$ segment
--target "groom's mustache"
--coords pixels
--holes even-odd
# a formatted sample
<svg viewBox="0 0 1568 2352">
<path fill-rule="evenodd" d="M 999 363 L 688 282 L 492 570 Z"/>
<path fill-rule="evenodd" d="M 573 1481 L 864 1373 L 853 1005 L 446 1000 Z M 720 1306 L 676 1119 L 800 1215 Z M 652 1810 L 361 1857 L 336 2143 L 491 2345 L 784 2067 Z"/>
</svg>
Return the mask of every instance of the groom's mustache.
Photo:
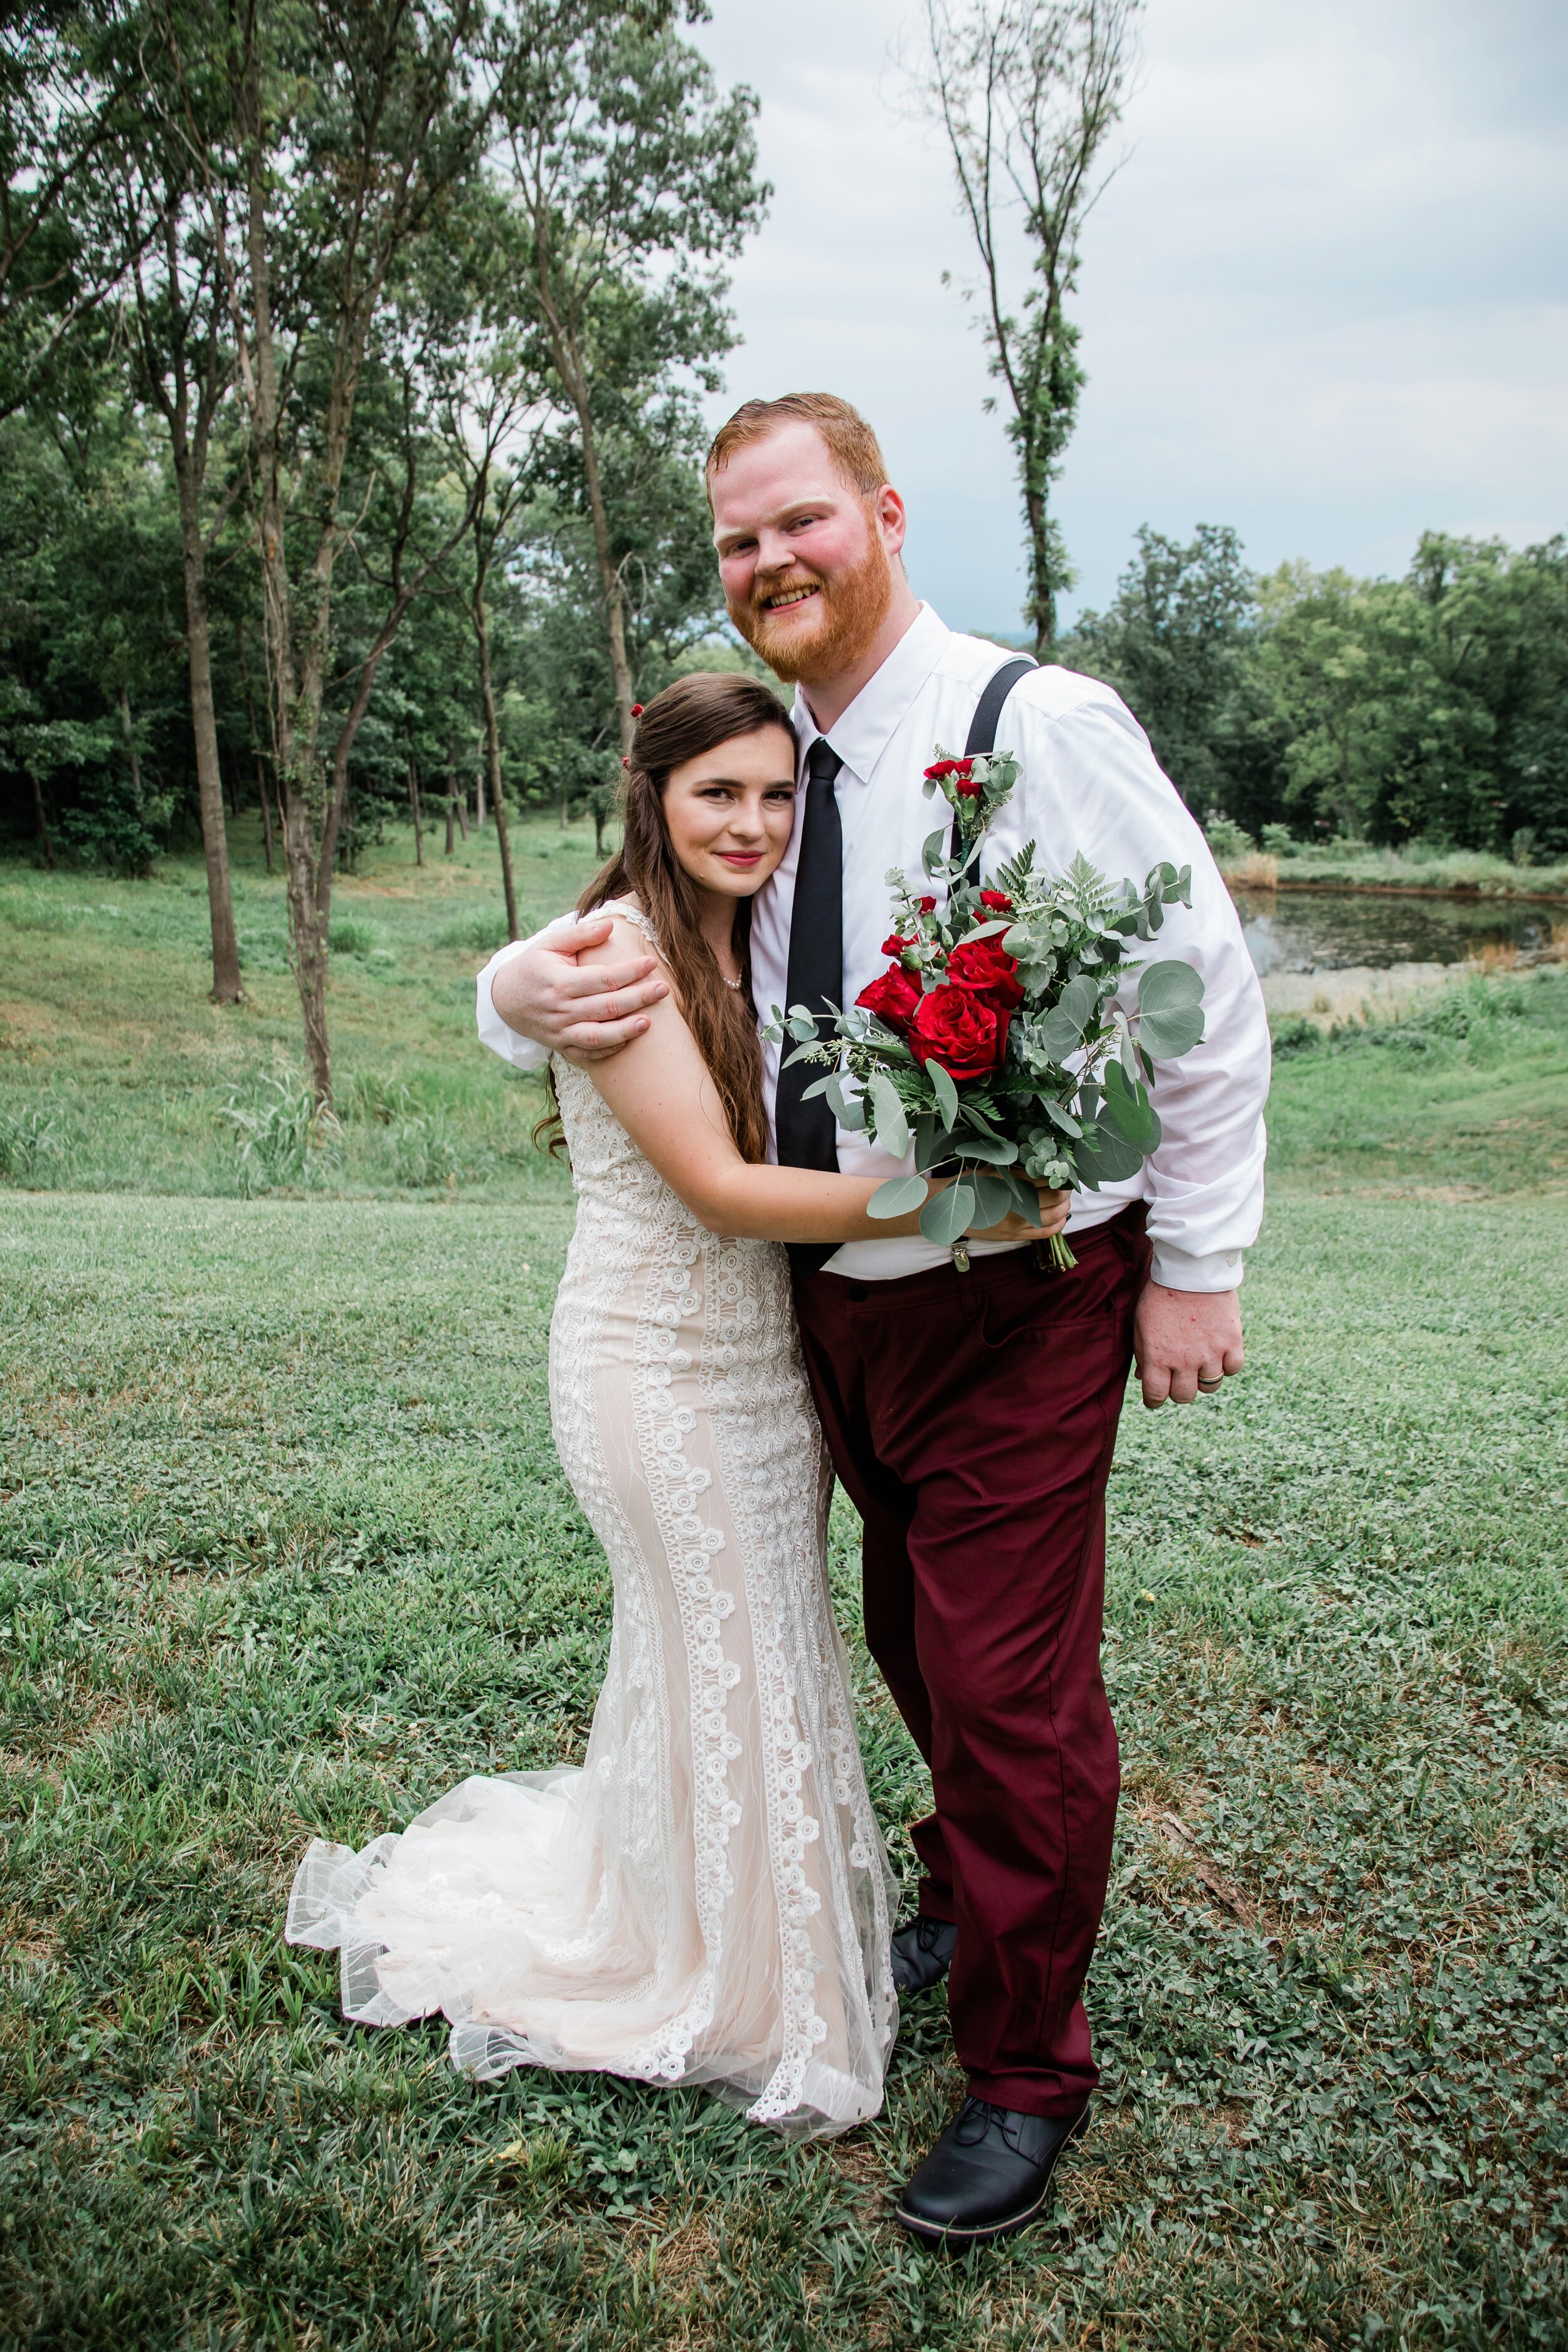
<svg viewBox="0 0 1568 2352">
<path fill-rule="evenodd" d="M 813 593 L 826 593 L 826 584 L 822 576 L 799 566 L 792 566 L 787 573 L 764 575 L 754 579 L 748 601 L 752 611 L 761 615 L 789 609 L 796 604 L 807 600 Z"/>
</svg>

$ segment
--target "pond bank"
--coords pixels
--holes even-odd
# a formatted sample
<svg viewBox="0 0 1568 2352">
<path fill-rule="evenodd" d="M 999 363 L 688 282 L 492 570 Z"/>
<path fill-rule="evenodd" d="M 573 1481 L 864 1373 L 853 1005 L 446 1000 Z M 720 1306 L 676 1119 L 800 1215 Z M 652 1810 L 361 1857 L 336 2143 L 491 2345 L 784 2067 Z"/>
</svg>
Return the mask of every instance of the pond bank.
<svg viewBox="0 0 1568 2352">
<path fill-rule="evenodd" d="M 1309 851 L 1282 857 L 1261 850 L 1220 862 L 1222 876 L 1233 888 L 1258 890 L 1353 892 L 1382 895 L 1568 904 L 1568 861 L 1531 867 L 1516 866 L 1499 856 L 1482 853 L 1452 853 L 1412 858 L 1395 851 L 1369 851 L 1315 855 Z"/>
</svg>

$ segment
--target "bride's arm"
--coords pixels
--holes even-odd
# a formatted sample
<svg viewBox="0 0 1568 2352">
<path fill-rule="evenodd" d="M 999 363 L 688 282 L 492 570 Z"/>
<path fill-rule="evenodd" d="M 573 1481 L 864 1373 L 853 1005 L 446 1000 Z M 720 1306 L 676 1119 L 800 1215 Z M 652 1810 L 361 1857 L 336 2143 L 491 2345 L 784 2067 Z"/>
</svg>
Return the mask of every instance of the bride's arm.
<svg viewBox="0 0 1568 2352">
<path fill-rule="evenodd" d="M 741 1238 L 822 1243 L 884 1238 L 918 1232 L 918 1212 L 897 1219 L 871 1219 L 866 1208 L 880 1180 L 745 1162 L 737 1150 L 713 1081 L 672 995 L 647 1009 L 647 1029 L 611 1057 L 586 1065 L 595 1087 L 637 1146 L 700 1223 L 711 1231 Z M 1065 1223 L 1066 1197 L 1046 1196 L 1044 1232 L 1050 1233 Z M 1042 1230 L 1014 1217 L 991 1231 L 998 1238 L 1035 1236 Z M 627 940 L 614 935 L 596 954 L 623 962 L 630 950 Z M 1052 1214 L 1052 1197 L 1061 1201 L 1059 1213 Z"/>
</svg>

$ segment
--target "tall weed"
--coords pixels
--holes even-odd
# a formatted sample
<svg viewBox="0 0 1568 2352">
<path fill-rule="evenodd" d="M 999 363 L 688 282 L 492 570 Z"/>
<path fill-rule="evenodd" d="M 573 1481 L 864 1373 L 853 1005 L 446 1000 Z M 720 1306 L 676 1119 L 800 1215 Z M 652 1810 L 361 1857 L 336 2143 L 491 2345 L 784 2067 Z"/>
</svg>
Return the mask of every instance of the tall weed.
<svg viewBox="0 0 1568 2352">
<path fill-rule="evenodd" d="M 41 1171 L 44 1163 L 53 1155 L 57 1138 L 56 1123 L 36 1108 L 18 1112 L 0 1111 L 0 1177 L 14 1182 L 27 1183 Z"/>
<path fill-rule="evenodd" d="M 237 1188 L 244 1198 L 279 1186 L 306 1186 L 320 1179 L 337 1160 L 342 1131 L 333 1114 L 318 1110 L 310 1083 L 300 1071 L 286 1071 L 260 1077 L 248 1091 L 237 1088 L 215 1115 L 219 1124 L 231 1129 L 237 1146 L 236 1174 Z"/>
</svg>

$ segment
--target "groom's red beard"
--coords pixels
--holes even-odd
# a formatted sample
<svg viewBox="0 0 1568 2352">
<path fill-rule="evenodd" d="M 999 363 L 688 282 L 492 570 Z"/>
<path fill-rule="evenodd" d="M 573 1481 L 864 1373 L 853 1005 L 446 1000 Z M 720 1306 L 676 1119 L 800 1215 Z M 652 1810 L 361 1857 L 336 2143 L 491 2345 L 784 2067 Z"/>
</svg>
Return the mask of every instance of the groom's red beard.
<svg viewBox="0 0 1568 2352">
<path fill-rule="evenodd" d="M 889 609 L 893 585 L 890 562 L 878 532 L 870 530 L 865 557 L 854 569 L 827 578 L 806 564 L 793 562 L 785 571 L 756 574 L 747 603 L 727 604 L 738 631 L 782 680 L 788 683 L 830 678 L 848 668 L 869 648 Z M 798 615 L 786 621 L 773 614 L 764 601 L 779 593 L 807 586 L 816 587 L 815 626 L 803 626 Z"/>
</svg>

